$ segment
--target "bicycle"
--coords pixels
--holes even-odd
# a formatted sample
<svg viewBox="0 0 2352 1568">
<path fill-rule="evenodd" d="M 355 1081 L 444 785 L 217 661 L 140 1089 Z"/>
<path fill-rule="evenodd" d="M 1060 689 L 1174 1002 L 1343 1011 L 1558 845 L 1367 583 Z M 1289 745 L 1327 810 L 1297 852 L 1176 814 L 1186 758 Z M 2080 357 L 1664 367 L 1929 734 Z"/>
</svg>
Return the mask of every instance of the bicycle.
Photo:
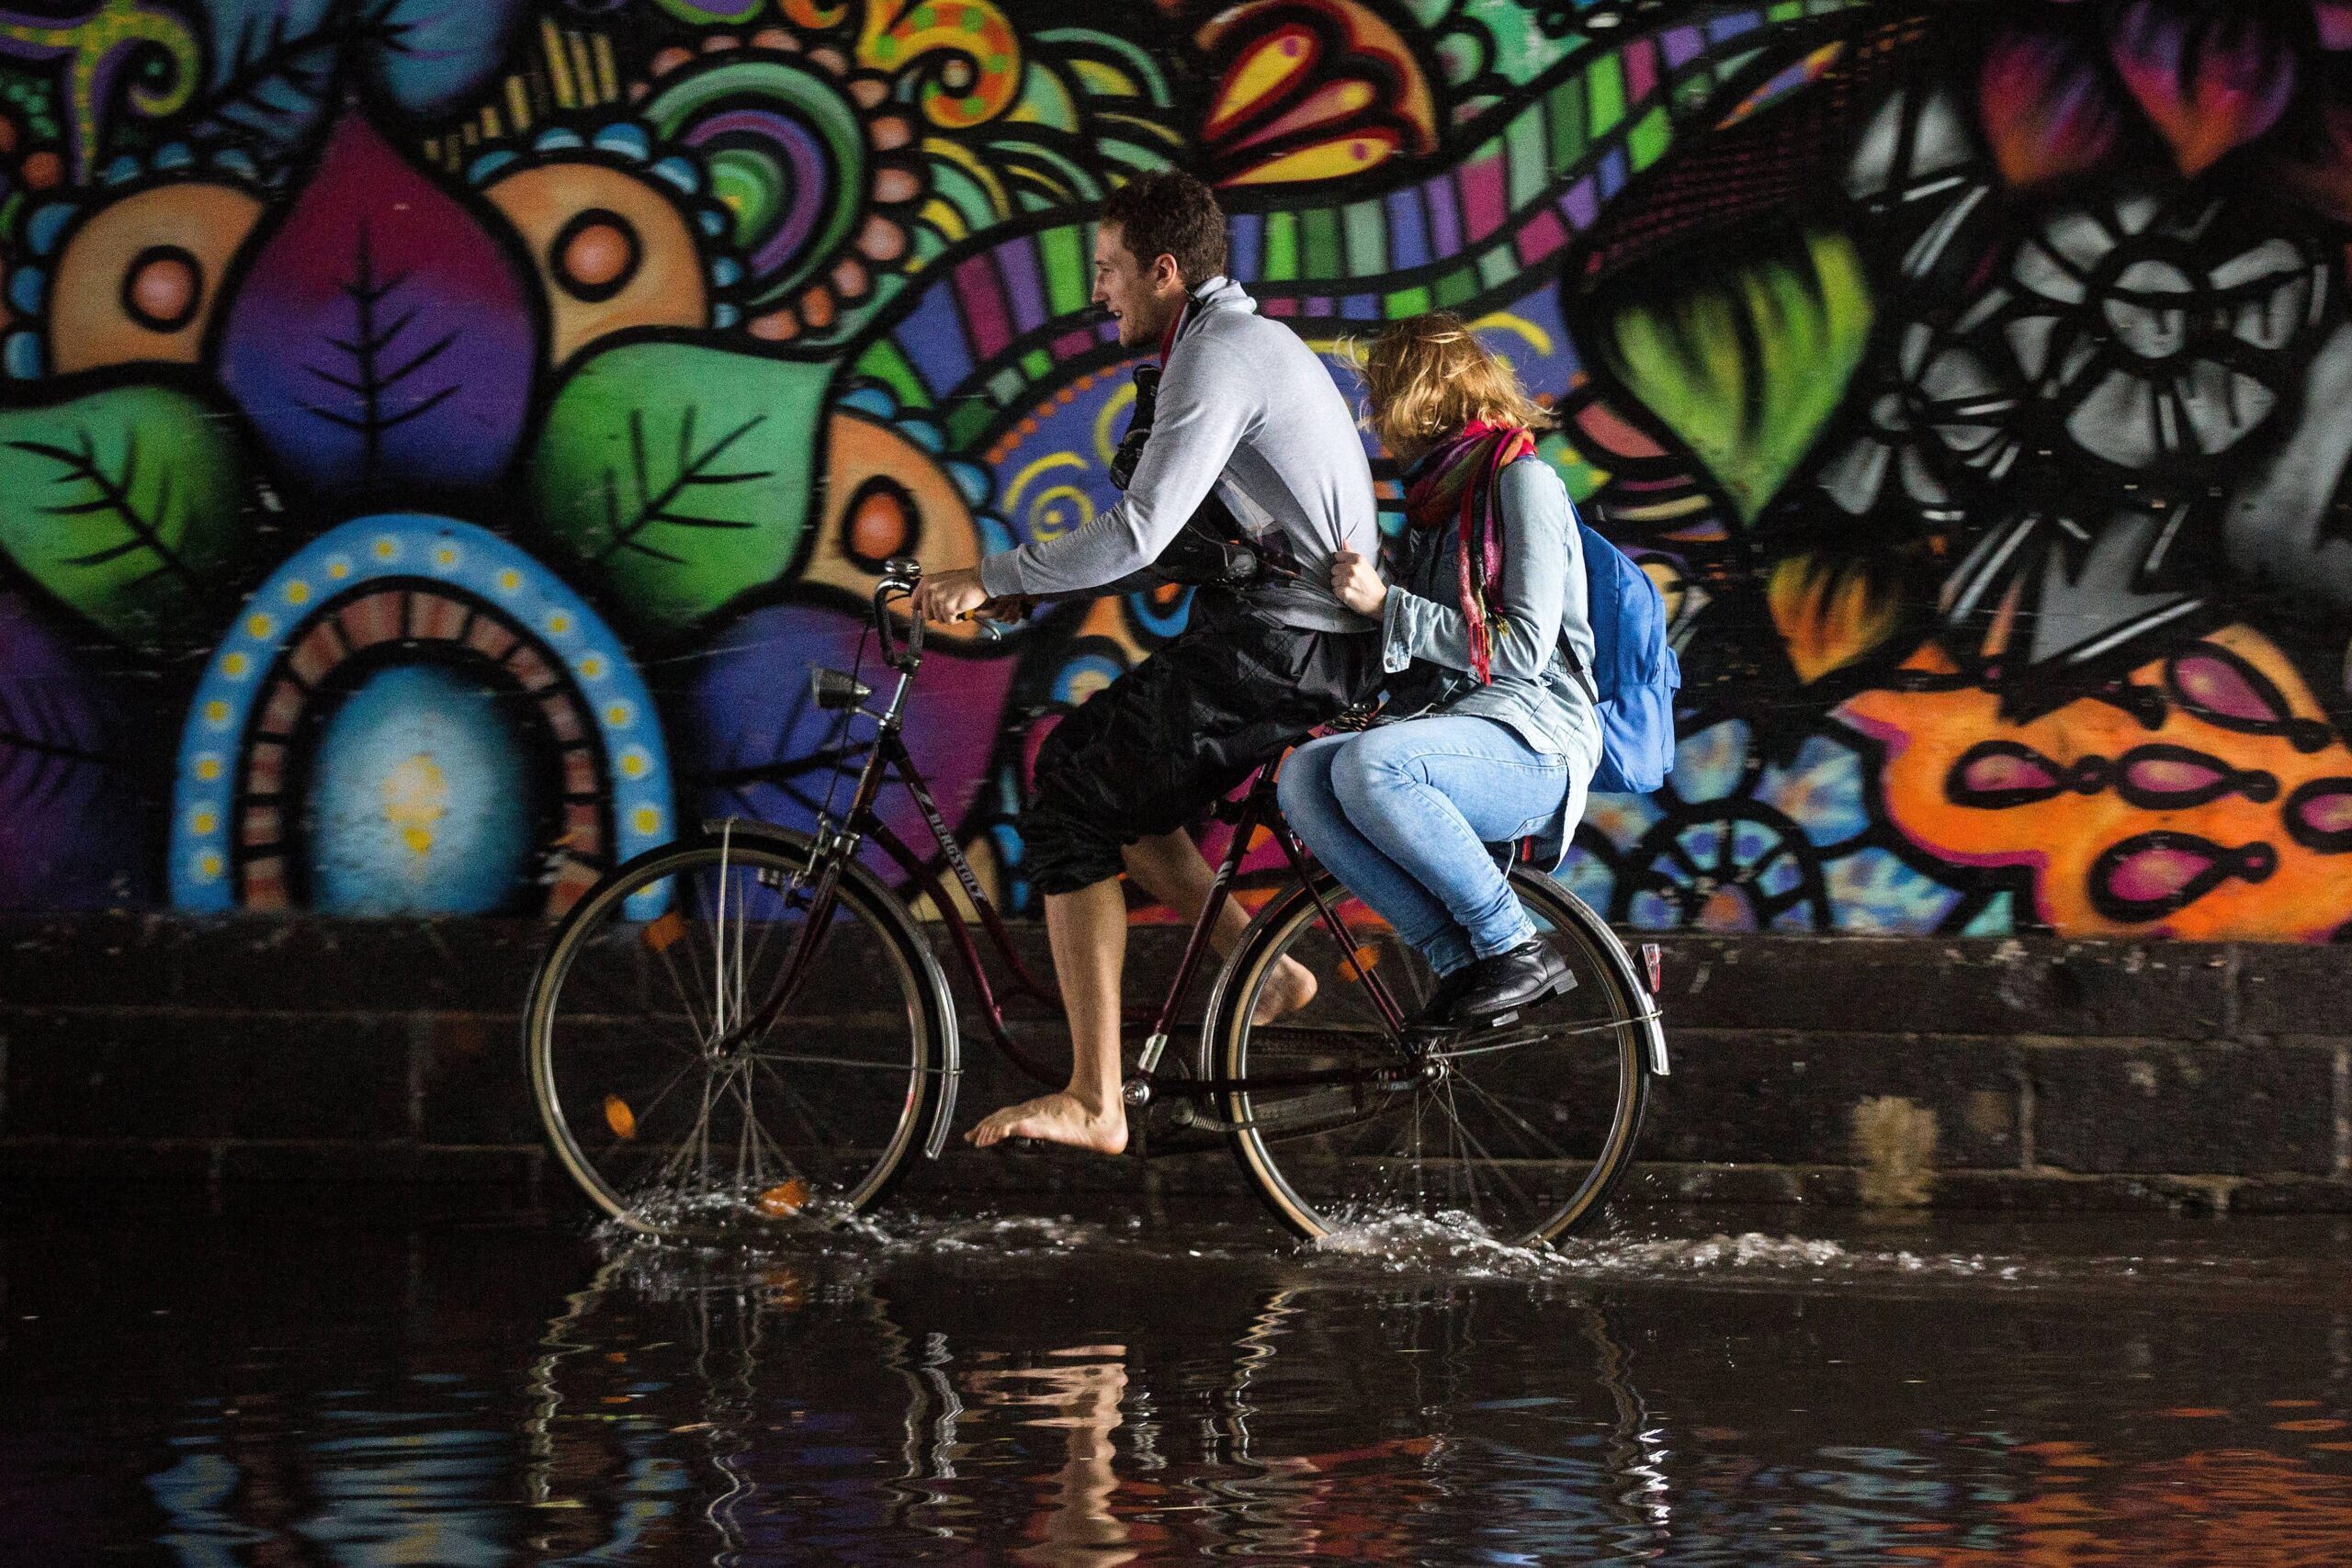
<svg viewBox="0 0 2352 1568">
<path fill-rule="evenodd" d="M 891 604 L 912 593 L 921 568 L 903 558 L 888 562 L 870 605 L 881 657 L 898 681 L 883 708 L 855 674 L 813 670 L 811 700 L 847 725 L 861 716 L 875 726 L 842 818 L 819 814 L 813 832 L 720 819 L 608 872 L 564 917 L 533 981 L 523 1021 L 528 1077 L 558 1160 L 597 1206 L 628 1227 L 655 1233 L 846 1220 L 887 1197 L 916 1147 L 935 1159 L 948 1137 L 962 1069 L 958 1014 L 944 968 L 907 903 L 857 856 L 872 843 L 925 896 L 974 991 L 992 1044 L 1031 1078 L 1057 1089 L 1065 1077 L 1016 1042 L 970 928 L 976 919 L 998 953 L 1011 988 L 1058 1016 L 1059 1000 L 1027 969 L 902 739 L 908 694 L 923 659 L 923 621 L 897 629 Z M 1164 998 L 1146 1014 L 1139 1057 L 1125 1086 L 1139 1155 L 1224 1140 L 1280 1222 L 1304 1238 L 1399 1211 L 1476 1223 L 1499 1240 L 1540 1246 L 1596 1214 L 1629 1164 L 1653 1078 L 1670 1072 L 1659 1011 L 1659 951 L 1645 944 L 1642 968 L 1593 910 L 1546 875 L 1514 865 L 1510 883 L 1576 982 L 1560 996 L 1475 1030 L 1423 1032 L 1407 1022 L 1435 982 L 1419 955 L 1313 863 L 1280 818 L 1271 766 L 1216 810 L 1235 830 Z M 1259 832 L 1280 844 L 1290 879 L 1265 902 L 1212 985 L 1188 1066 L 1169 1053 L 1218 914 Z M 1317 984 L 1313 999 L 1280 1020 L 1256 1018 L 1264 984 L 1284 956 L 1302 963 Z M 909 791 L 937 852 L 920 856 L 875 809 L 888 774 Z M 857 749 L 835 747 L 838 771 Z"/>
</svg>

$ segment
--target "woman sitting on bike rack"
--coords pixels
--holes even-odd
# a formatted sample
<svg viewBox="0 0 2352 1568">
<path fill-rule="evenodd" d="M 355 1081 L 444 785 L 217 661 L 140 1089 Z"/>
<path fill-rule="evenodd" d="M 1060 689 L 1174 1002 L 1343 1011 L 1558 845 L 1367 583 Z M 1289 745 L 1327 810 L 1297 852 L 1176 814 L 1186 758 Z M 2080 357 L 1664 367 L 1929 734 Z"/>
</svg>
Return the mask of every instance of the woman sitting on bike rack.
<svg viewBox="0 0 2352 1568">
<path fill-rule="evenodd" d="M 1436 1028 L 1506 1022 L 1522 1008 L 1569 987 L 1575 978 L 1538 935 L 1491 849 L 1532 839 L 1533 861 L 1549 871 L 1563 858 L 1602 748 L 1599 716 L 1571 669 L 1591 667 L 1593 649 L 1577 526 L 1561 479 L 1534 454 L 1534 431 L 1553 423 L 1523 392 L 1509 365 L 1482 346 L 1455 315 L 1436 312 L 1391 324 L 1374 342 L 1364 365 L 1371 431 L 1407 467 L 1407 528 L 1391 547 L 1390 581 L 1352 552 L 1332 558 L 1332 589 L 1352 609 L 1381 621 L 1388 682 L 1383 721 L 1364 732 L 1319 739 L 1294 753 L 1283 769 L 1279 799 L 1287 820 L 1320 861 L 1421 953 L 1442 979 L 1418 1021 Z"/>
</svg>

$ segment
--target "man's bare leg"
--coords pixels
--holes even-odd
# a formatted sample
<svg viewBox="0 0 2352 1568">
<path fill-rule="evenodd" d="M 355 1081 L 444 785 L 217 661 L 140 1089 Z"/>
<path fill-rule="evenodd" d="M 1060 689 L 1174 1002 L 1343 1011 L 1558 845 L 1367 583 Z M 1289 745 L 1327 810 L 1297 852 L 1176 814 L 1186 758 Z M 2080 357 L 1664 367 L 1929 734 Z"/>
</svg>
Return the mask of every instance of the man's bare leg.
<svg viewBox="0 0 2352 1568">
<path fill-rule="evenodd" d="M 1045 899 L 1049 942 L 1071 1031 L 1074 1069 L 1068 1089 L 1001 1110 L 983 1120 L 967 1137 L 977 1146 L 989 1146 L 1013 1135 L 1116 1154 L 1126 1142 L 1120 1031 L 1123 1016 L 1122 980 L 1127 918 L 1125 896 L 1116 878 Z M 1180 829 L 1137 840 L 1123 852 L 1128 872 L 1141 886 L 1187 920 L 1195 920 L 1205 907 L 1215 874 L 1189 834 Z M 1317 981 L 1305 966 L 1285 957 L 1262 989 L 1252 1020 L 1261 1025 L 1306 1004 L 1317 994 Z M 1248 928 L 1250 916 L 1239 903 L 1227 899 L 1211 930 L 1211 943 L 1219 955 L 1229 955 Z"/>
<path fill-rule="evenodd" d="M 1190 834 L 1182 829 L 1139 840 L 1125 848 L 1124 858 L 1130 877 L 1187 922 L 1196 921 L 1206 905 L 1215 874 Z M 1262 1025 L 1306 1005 L 1314 998 L 1318 986 L 1311 971 L 1295 960 L 1284 956 L 1262 987 L 1253 1012 L 1253 1023 Z M 1238 901 L 1227 898 L 1209 934 L 1213 949 L 1221 956 L 1229 956 L 1248 928 L 1250 914 Z"/>
<path fill-rule="evenodd" d="M 1122 979 L 1128 915 L 1121 881 L 1114 876 L 1068 894 L 1045 896 L 1046 919 L 1053 959 L 1071 1032 L 1073 1065 L 1068 1089 L 997 1111 L 967 1134 L 967 1142 L 985 1148 L 1010 1137 L 1026 1137 L 1111 1155 L 1124 1151 L 1128 1136 L 1122 1092 Z"/>
</svg>

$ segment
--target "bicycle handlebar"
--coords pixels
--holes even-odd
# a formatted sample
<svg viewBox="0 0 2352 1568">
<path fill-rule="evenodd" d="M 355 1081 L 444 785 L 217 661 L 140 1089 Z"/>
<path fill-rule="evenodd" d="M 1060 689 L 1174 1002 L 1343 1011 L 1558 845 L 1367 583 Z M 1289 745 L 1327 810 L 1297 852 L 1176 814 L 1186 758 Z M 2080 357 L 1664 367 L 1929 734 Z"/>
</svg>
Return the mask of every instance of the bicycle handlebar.
<svg viewBox="0 0 2352 1568">
<path fill-rule="evenodd" d="M 894 632 L 887 608 L 890 598 L 910 596 L 921 581 L 922 564 L 910 557 L 888 559 L 872 600 L 875 628 L 886 663 L 903 673 L 912 673 L 921 662 L 925 624 L 922 615 L 910 615 L 908 636 L 900 640 Z"/>
<path fill-rule="evenodd" d="M 911 558 L 898 557 L 887 560 L 872 598 L 874 625 L 885 660 L 894 669 L 910 675 L 921 664 L 926 621 L 919 615 L 910 615 L 908 635 L 902 639 L 894 633 L 888 611 L 888 601 L 910 595 L 922 581 L 922 563 Z M 990 642 L 1002 642 L 1005 630 L 993 621 L 982 617 L 976 623 Z"/>
</svg>

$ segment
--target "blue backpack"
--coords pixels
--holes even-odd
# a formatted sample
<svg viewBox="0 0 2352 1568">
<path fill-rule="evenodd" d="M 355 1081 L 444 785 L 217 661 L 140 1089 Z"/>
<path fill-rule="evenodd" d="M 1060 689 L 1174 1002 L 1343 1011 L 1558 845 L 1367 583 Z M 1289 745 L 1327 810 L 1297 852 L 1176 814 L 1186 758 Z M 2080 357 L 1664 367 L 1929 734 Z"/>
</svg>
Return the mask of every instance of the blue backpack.
<svg viewBox="0 0 2352 1568">
<path fill-rule="evenodd" d="M 1665 607 L 1658 588 L 1636 563 L 1578 517 L 1577 523 L 1587 579 L 1589 618 L 1595 646 L 1594 669 L 1586 671 L 1564 637 L 1561 645 L 1571 669 L 1598 709 L 1603 735 L 1602 755 L 1589 787 L 1608 793 L 1648 793 L 1660 787 L 1672 769 L 1675 751 L 1675 694 L 1680 684 L 1679 663 L 1667 637 Z"/>
</svg>

